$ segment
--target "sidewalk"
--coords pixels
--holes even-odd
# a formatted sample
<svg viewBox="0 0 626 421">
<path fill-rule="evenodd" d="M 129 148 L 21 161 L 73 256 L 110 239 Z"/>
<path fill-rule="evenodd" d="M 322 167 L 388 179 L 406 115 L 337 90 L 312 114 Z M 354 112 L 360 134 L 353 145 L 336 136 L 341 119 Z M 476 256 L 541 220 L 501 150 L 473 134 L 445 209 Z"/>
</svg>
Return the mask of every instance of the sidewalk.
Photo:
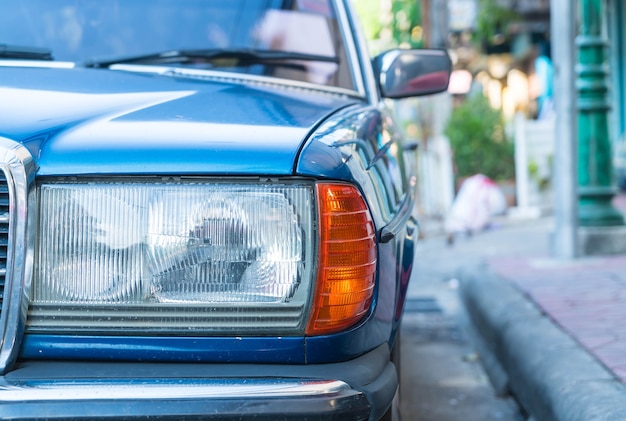
<svg viewBox="0 0 626 421">
<path fill-rule="evenodd" d="M 486 256 L 481 263 L 466 264 L 459 270 L 460 292 L 476 341 L 476 347 L 497 391 L 502 394 L 512 394 L 536 421 L 558 421 L 626 420 L 626 254 L 562 261 L 549 258 L 546 247 L 552 224 L 537 225 L 531 231 L 520 229 L 504 241 L 519 242 L 516 249 L 508 254 L 504 251 Z"/>
</svg>

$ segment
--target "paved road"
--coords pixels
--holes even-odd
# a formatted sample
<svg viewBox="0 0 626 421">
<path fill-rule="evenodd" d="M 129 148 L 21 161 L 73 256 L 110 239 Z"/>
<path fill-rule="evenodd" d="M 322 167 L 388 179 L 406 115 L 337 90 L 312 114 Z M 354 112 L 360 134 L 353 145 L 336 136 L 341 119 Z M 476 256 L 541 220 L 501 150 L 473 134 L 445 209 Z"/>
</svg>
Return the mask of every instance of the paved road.
<svg viewBox="0 0 626 421">
<path fill-rule="evenodd" d="M 525 236 L 536 235 L 542 226 L 545 233 L 545 224 L 551 224 L 550 220 L 512 223 L 503 219 L 496 228 L 476 235 L 470 238 L 464 237 L 457 238 L 452 248 L 447 245 L 443 236 L 430 233 L 419 243 L 414 271 L 409 290 L 402 331 L 402 379 L 401 412 L 404 421 L 486 421 L 490 420 L 521 421 L 525 419 L 512 399 L 496 395 L 470 342 L 466 327 L 464 313 L 458 297 L 458 283 L 454 277 L 461 266 L 474 264 L 487 256 L 506 255 L 510 256 L 523 251 L 531 242 L 524 241 Z M 544 250 L 534 250 L 538 253 L 547 252 L 548 238 Z"/>
</svg>

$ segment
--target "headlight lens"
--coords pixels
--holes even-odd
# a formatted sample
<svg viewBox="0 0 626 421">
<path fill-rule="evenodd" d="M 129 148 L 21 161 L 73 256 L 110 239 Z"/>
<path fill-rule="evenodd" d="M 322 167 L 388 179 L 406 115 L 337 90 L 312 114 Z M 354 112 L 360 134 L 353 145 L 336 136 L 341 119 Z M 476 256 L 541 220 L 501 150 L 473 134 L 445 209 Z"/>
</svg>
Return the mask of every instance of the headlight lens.
<svg viewBox="0 0 626 421">
<path fill-rule="evenodd" d="M 169 334 L 184 331 L 190 334 L 217 334 L 232 331 L 255 334 L 280 332 L 297 334 L 303 331 L 311 285 L 312 225 L 314 206 L 312 187 L 304 184 L 154 183 L 103 183 L 44 184 L 40 186 L 40 223 L 37 247 L 37 262 L 27 328 L 30 332 L 119 333 Z"/>
</svg>

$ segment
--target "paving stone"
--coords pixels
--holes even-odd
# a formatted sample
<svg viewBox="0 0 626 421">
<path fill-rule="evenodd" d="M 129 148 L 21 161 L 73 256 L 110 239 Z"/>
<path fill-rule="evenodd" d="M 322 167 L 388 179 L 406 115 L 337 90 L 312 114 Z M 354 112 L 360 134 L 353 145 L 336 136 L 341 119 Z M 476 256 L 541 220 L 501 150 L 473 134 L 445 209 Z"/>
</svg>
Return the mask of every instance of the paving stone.
<svg viewBox="0 0 626 421">
<path fill-rule="evenodd" d="M 481 270 L 467 270 L 465 278 L 484 277 L 479 280 L 462 279 L 462 294 L 477 329 L 482 336 L 483 344 L 504 373 L 508 386 L 536 420 L 558 421 L 621 420 L 626 419 L 626 293 L 626 255 L 599 256 L 568 261 L 562 261 L 532 254 L 532 246 L 528 246 L 528 254 L 487 257 Z M 529 310 L 529 306 L 536 306 L 534 311 Z"/>
</svg>

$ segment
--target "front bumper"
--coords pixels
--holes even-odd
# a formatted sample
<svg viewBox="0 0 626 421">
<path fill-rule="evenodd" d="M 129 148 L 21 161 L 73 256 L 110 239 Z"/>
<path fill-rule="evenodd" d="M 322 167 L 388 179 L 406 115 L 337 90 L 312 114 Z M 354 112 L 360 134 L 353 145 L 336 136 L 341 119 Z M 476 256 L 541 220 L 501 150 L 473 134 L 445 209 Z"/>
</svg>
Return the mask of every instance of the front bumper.
<svg viewBox="0 0 626 421">
<path fill-rule="evenodd" d="M 87 419 L 143 419 L 278 420 L 376 420 L 385 412 L 392 400 L 397 388 L 397 375 L 394 367 L 389 361 L 389 350 L 385 344 L 356 359 L 341 363 L 309 365 L 209 364 L 175 364 L 92 362 L 39 362 L 33 361 L 22 363 L 13 371 L 0 378 L 0 420 L 48 419 L 80 420 Z"/>
</svg>

